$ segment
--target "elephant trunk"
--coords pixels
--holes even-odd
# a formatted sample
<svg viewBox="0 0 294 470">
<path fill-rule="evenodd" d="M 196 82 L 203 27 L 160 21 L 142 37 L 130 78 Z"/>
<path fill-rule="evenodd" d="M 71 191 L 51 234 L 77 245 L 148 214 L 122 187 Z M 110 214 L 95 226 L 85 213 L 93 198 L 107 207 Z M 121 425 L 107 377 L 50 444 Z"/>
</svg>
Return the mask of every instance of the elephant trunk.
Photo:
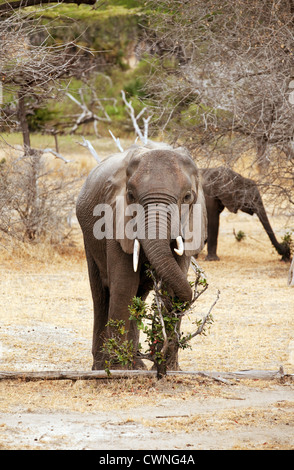
<svg viewBox="0 0 294 470">
<path fill-rule="evenodd" d="M 257 215 L 265 230 L 272 244 L 275 248 L 278 253 L 278 254 L 282 255 L 282 259 L 285 260 L 289 260 L 290 258 L 290 248 L 286 244 L 280 243 L 278 242 L 271 226 L 265 210 L 262 202 L 260 200 L 259 208 L 257 212 Z"/>
<path fill-rule="evenodd" d="M 190 301 L 192 298 L 192 292 L 190 284 L 187 280 L 186 276 L 180 268 L 173 255 L 169 243 L 165 240 L 150 240 L 146 239 L 141 241 L 144 252 L 148 259 L 151 265 L 155 270 L 158 276 L 179 299 L 183 301 Z"/>
<path fill-rule="evenodd" d="M 178 297 L 183 301 L 190 301 L 192 297 L 192 292 L 191 287 L 184 272 L 182 271 L 173 255 L 170 244 L 171 238 L 171 218 L 170 214 L 166 209 L 168 203 L 161 200 L 160 204 L 155 204 L 153 208 L 149 205 L 144 204 L 145 214 L 145 238 L 140 240 L 145 254 L 150 264 L 155 270 L 158 276 L 172 293 Z M 178 249 L 177 253 L 181 256 L 182 248 L 178 239 Z"/>
</svg>

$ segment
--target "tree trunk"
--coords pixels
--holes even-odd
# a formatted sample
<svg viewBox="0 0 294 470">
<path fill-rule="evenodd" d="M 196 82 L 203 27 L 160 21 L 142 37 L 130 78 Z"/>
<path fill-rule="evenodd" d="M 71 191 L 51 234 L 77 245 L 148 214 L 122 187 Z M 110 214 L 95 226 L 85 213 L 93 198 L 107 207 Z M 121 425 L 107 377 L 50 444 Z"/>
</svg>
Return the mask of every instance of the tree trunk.
<svg viewBox="0 0 294 470">
<path fill-rule="evenodd" d="M 25 238 L 31 240 L 35 240 L 41 215 L 40 212 L 39 190 L 39 186 L 38 182 L 40 174 L 40 164 L 41 166 L 40 157 L 40 153 L 36 150 L 30 148 L 30 158 L 28 173 L 27 199 L 27 210 L 26 219 L 24 222 L 26 226 Z"/>
<path fill-rule="evenodd" d="M 25 94 L 23 90 L 20 90 L 18 94 L 18 116 L 23 137 L 24 151 L 25 154 L 29 159 L 28 179 L 26 191 L 27 191 L 27 206 L 23 216 L 23 221 L 26 227 L 25 235 L 25 239 L 34 240 L 36 236 L 38 223 L 39 209 L 38 181 L 40 172 L 40 153 L 31 147 L 30 132 L 27 117 L 25 99 Z"/>
<path fill-rule="evenodd" d="M 26 155 L 27 154 L 31 154 L 30 132 L 26 114 L 25 97 L 22 91 L 21 90 L 18 94 L 18 116 L 20 123 L 21 130 L 23 138 L 23 142 Z"/>
</svg>

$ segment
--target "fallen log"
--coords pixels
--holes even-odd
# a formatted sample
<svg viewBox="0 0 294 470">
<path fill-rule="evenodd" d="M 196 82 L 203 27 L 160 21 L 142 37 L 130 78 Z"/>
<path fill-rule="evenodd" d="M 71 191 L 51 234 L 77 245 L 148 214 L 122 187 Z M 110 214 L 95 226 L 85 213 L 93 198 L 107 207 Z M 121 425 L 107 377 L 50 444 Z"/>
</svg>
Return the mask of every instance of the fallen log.
<svg viewBox="0 0 294 470">
<path fill-rule="evenodd" d="M 0 380 L 22 380 L 26 381 L 47 380 L 88 380 L 111 379 L 118 379 L 138 377 L 155 377 L 157 373 L 155 370 L 111 370 L 109 376 L 104 370 L 94 371 L 60 371 L 0 371 Z M 175 376 L 179 375 L 207 377 L 227 384 L 229 379 L 238 380 L 243 378 L 248 379 L 253 379 L 270 380 L 285 377 L 294 377 L 294 374 L 285 374 L 282 368 L 278 371 L 248 370 L 234 372 L 198 371 L 168 371 L 166 376 Z"/>
<path fill-rule="evenodd" d="M 6 372 L 0 371 L 0 380 L 10 380 L 19 379 L 28 381 L 33 380 L 86 380 L 116 378 L 124 378 L 144 375 L 145 376 L 151 376 L 156 375 L 156 371 L 132 370 L 111 370 L 109 376 L 105 371 L 101 370 L 97 371 L 60 371 L 33 371 L 23 372 L 25 371 Z"/>
</svg>

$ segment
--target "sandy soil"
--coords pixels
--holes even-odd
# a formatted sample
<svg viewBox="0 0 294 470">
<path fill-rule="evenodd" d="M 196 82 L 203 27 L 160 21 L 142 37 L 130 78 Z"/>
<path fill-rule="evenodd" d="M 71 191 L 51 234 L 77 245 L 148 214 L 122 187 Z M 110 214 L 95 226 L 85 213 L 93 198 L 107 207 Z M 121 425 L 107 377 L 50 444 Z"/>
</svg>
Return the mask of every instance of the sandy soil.
<svg viewBox="0 0 294 470">
<path fill-rule="evenodd" d="M 70 383 L 66 381 L 62 383 L 5 383 L 6 394 L 18 394 L 18 400 L 9 406 L 10 411 L 0 413 L 0 449 L 44 449 L 163 450 L 224 449 L 293 449 L 293 383 L 287 382 L 283 385 L 275 382 L 254 382 L 248 381 L 231 385 L 215 384 L 208 379 L 164 380 L 160 386 L 154 382 L 135 384 L 129 380 L 114 384 Z M 21 392 L 24 399 L 19 396 Z"/>
<path fill-rule="evenodd" d="M 294 392 L 292 378 L 271 381 L 249 380 L 232 381 L 228 384 L 218 383 L 209 378 L 175 377 L 158 382 L 154 379 L 95 381 L 28 382 L 14 381 L 0 381 L 0 449 L 184 449 L 188 451 L 195 449 L 294 449 Z M 191 349 L 181 352 L 180 361 L 182 370 L 231 371 L 246 369 L 277 370 L 282 365 L 286 374 L 294 374 L 294 289 L 287 286 L 288 264 L 282 263 L 272 247 L 257 218 L 241 214 L 234 215 L 225 211 L 221 217 L 221 231 L 218 254 L 222 260 L 218 262 L 205 262 L 205 252 L 199 256 L 199 263 L 208 276 L 209 289 L 197 302 L 195 313 L 184 321 L 184 331 L 191 331 L 193 321 L 206 313 L 216 296 L 217 288 L 221 292 L 219 301 L 213 311 L 214 321 L 208 335 L 195 338 Z M 19 249 L 1 250 L 0 282 L 0 371 L 54 370 L 89 370 L 91 365 L 92 304 L 84 256 L 74 247 L 58 254 L 44 246 L 29 252 L 23 252 Z M 287 229 L 294 229 L 293 222 L 270 213 L 270 219 L 279 239 Z M 245 231 L 246 239 L 239 244 L 234 237 L 232 229 Z"/>
</svg>

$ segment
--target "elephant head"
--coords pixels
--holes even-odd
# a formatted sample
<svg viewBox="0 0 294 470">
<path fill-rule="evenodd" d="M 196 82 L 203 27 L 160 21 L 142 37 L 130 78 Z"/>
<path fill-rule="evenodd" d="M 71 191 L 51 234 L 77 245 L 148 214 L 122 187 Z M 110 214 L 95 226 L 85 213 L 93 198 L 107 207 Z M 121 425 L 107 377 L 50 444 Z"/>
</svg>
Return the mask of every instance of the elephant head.
<svg viewBox="0 0 294 470">
<path fill-rule="evenodd" d="M 104 187 L 105 194 L 111 202 L 113 213 L 114 235 L 119 242 L 124 252 L 134 256 L 134 270 L 140 270 L 143 258 L 147 260 L 172 293 L 176 295 L 183 301 L 190 300 L 192 293 L 191 288 L 183 271 L 180 267 L 181 259 L 199 253 L 203 248 L 206 237 L 206 212 L 205 201 L 197 168 L 188 152 L 182 148 L 174 149 L 170 147 L 151 148 L 135 146 L 111 163 L 114 171 Z M 141 246 L 141 255 L 138 254 Z"/>
</svg>

